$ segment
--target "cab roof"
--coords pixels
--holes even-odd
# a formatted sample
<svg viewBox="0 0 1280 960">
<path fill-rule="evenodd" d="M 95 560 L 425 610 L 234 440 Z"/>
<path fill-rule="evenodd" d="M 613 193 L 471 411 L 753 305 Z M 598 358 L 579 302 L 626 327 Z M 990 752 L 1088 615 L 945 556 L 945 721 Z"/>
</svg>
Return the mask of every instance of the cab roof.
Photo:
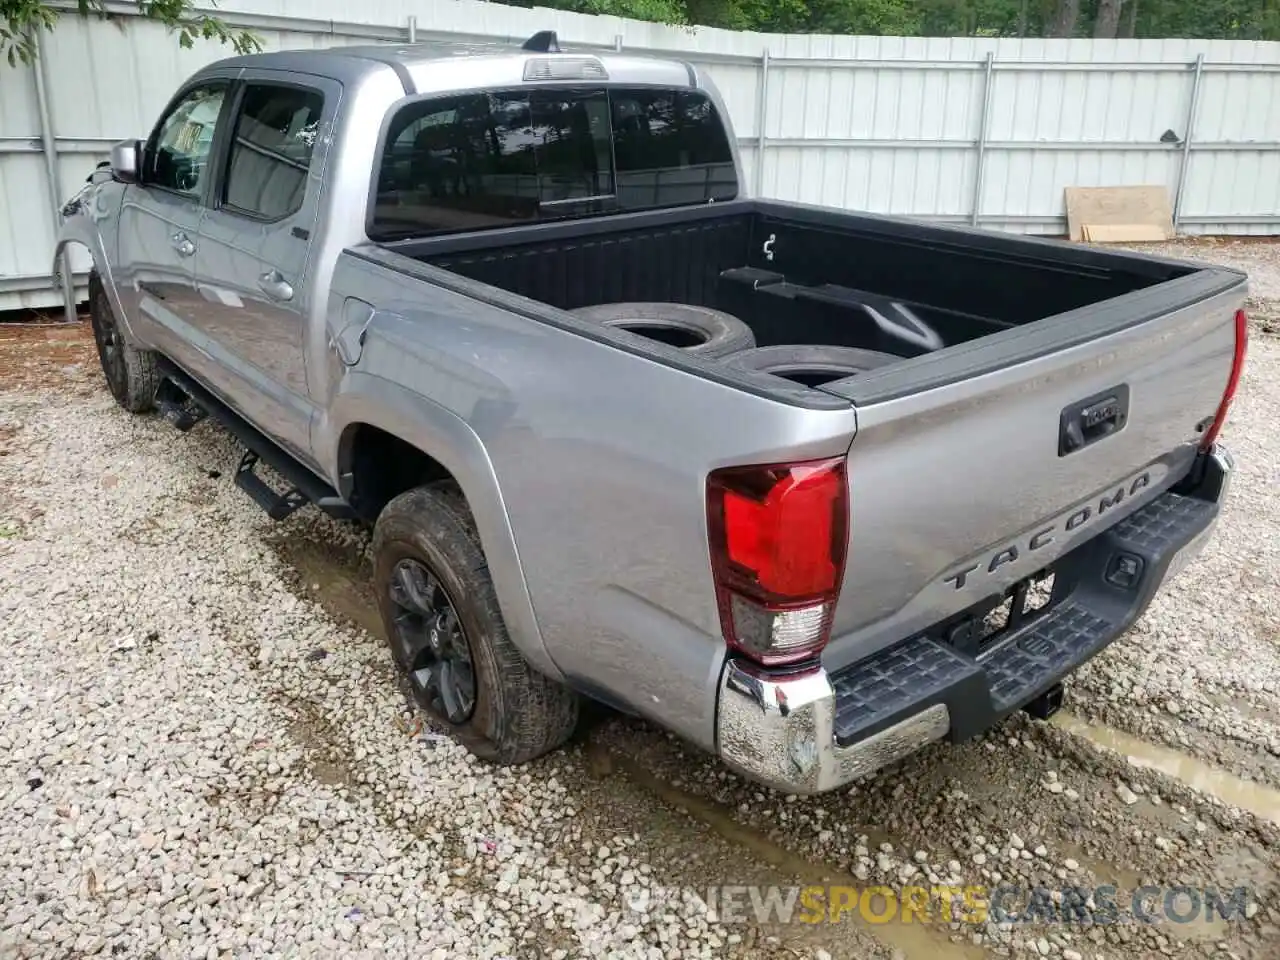
<svg viewBox="0 0 1280 960">
<path fill-rule="evenodd" d="M 380 66 L 391 68 L 399 76 L 407 94 L 425 94 L 491 86 L 515 86 L 542 81 L 566 82 L 577 79 L 595 84 L 650 84 L 677 87 L 698 87 L 697 73 L 690 64 L 675 60 L 624 54 L 561 50 L 553 34 L 549 31 L 535 35 L 522 46 L 493 42 L 457 42 L 435 41 L 338 46 L 320 50 L 283 51 L 232 57 L 211 65 L 205 70 L 222 72 L 229 68 L 278 70 L 333 77 L 342 81 L 354 80 Z"/>
</svg>

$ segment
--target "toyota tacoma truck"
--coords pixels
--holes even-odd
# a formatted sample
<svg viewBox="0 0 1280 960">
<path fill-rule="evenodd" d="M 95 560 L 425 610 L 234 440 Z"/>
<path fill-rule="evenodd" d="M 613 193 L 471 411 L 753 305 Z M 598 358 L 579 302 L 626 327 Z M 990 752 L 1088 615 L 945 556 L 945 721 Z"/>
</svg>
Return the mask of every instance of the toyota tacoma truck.
<svg viewBox="0 0 1280 960">
<path fill-rule="evenodd" d="M 1063 678 L 1122 634 L 1212 533 L 1233 467 L 1218 439 L 1244 364 L 1246 276 L 1229 270 L 1051 241 L 748 197 L 735 138 L 714 85 L 700 69 L 679 61 L 565 50 L 546 32 L 517 47 L 378 46 L 233 57 L 203 68 L 177 91 L 146 140 L 123 141 L 66 208 L 57 254 L 73 242 L 89 249 L 92 327 L 110 392 L 130 412 L 158 410 L 184 430 L 205 415 L 221 421 L 245 447 L 234 481 L 276 520 L 305 505 L 372 526 L 375 588 L 391 654 L 422 708 L 480 758 L 523 763 L 566 742 L 584 697 L 653 720 L 754 779 L 792 793 L 832 790 L 934 740 L 970 738 L 1021 708 L 1046 716 L 1061 702 Z"/>
</svg>

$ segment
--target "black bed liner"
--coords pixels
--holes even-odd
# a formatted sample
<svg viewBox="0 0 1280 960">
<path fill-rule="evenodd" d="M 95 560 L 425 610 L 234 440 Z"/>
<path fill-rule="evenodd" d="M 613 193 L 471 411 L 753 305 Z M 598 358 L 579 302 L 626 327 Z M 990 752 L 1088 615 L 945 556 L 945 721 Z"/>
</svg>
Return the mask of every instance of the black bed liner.
<svg viewBox="0 0 1280 960">
<path fill-rule="evenodd" d="M 1210 298 L 1244 282 L 1239 272 L 1135 254 L 993 232 L 763 200 L 740 201 L 518 226 L 367 246 L 351 253 L 404 266 L 409 257 L 421 277 L 481 299 L 593 336 L 562 311 L 602 302 L 665 300 L 725 309 L 751 325 L 759 344 L 825 344 L 883 350 L 903 357 L 903 362 L 821 387 L 822 392 L 859 404 L 874 403 L 977 376 L 1133 326 Z M 946 346 L 933 352 L 894 337 L 868 318 L 866 307 L 888 300 L 903 303 L 936 331 Z M 729 382 L 808 406 L 824 406 L 814 389 L 782 390 L 776 377 L 725 374 Z M 644 353 L 684 367 L 676 349 L 641 344 Z M 708 375 L 711 364 L 690 360 L 698 374 Z"/>
</svg>

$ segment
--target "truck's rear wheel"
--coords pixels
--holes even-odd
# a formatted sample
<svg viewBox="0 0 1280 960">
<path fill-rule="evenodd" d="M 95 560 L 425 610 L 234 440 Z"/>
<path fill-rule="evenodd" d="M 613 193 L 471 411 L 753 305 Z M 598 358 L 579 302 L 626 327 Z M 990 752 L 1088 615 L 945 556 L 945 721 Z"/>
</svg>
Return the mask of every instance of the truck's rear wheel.
<svg viewBox="0 0 1280 960">
<path fill-rule="evenodd" d="M 374 533 L 375 587 L 386 634 L 395 662 L 406 678 L 418 704 L 478 757 L 509 765 L 530 760 L 561 745 L 572 733 L 578 717 L 578 699 L 573 692 L 531 668 L 508 636 L 472 518 L 461 495 L 452 486 L 432 485 L 411 490 L 393 499 L 378 517 Z"/>
<path fill-rule="evenodd" d="M 105 288 L 95 270 L 89 276 L 89 297 L 91 322 L 101 366 L 110 391 L 119 405 L 132 413 L 141 413 L 153 409 L 160 380 L 155 354 L 151 351 L 139 350 L 128 343 L 121 332 Z"/>
</svg>

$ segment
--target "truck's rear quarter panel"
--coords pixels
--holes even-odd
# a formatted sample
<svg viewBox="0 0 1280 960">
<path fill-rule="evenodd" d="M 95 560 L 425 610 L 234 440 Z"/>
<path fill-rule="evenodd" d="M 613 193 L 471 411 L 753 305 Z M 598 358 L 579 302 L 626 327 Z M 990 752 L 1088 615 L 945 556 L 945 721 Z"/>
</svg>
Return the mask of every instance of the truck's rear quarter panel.
<svg viewBox="0 0 1280 960">
<path fill-rule="evenodd" d="M 654 717 L 704 748 L 714 749 L 715 690 L 724 654 L 708 551 L 705 480 L 708 471 L 726 464 L 840 456 L 846 452 L 855 426 L 852 406 L 826 397 L 826 411 L 778 402 L 535 319 L 536 303 L 370 248 L 362 256 L 343 254 L 334 276 L 335 296 L 364 296 L 382 305 L 368 330 L 360 364 L 386 384 L 426 395 L 468 424 L 483 444 L 499 488 L 544 647 L 567 678 L 604 698 Z M 336 439 L 347 426 L 341 386 L 323 430 Z"/>
</svg>

